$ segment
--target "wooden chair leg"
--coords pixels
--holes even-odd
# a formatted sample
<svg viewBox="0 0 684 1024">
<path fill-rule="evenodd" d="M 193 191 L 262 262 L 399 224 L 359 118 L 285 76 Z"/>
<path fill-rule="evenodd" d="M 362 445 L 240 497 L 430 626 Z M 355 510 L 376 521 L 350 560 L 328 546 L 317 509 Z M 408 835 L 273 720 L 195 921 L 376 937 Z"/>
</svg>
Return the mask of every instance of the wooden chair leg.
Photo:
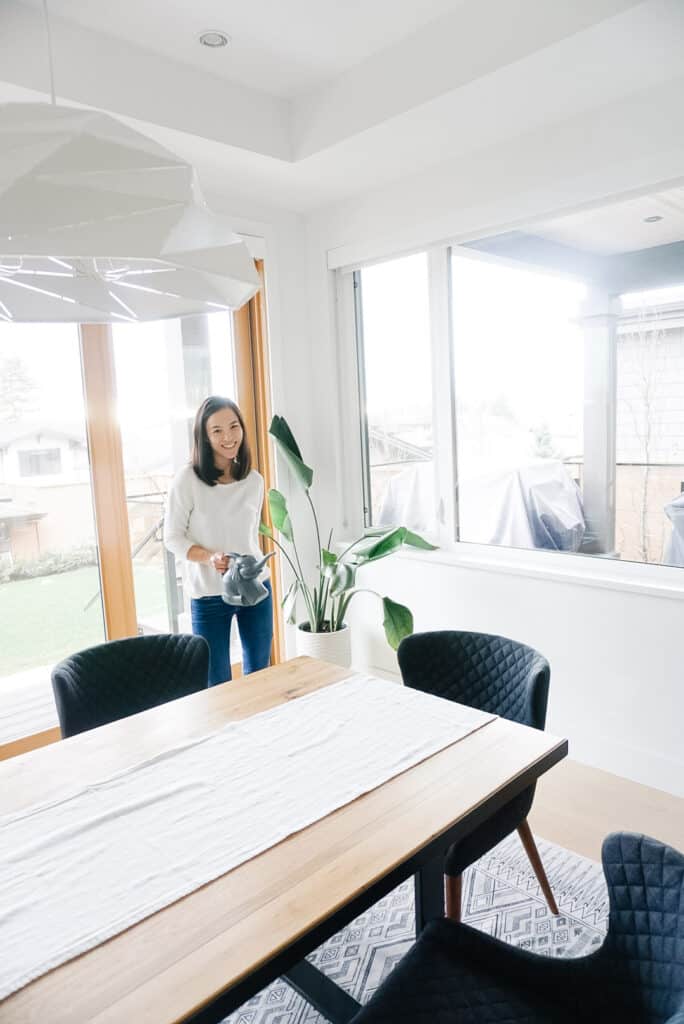
<svg viewBox="0 0 684 1024">
<path fill-rule="evenodd" d="M 517 830 L 523 845 L 552 914 L 558 915 L 559 911 L 545 871 L 533 836 L 526 818 L 519 826 Z"/>
<path fill-rule="evenodd" d="M 462 876 L 453 876 L 445 875 L 445 916 L 450 919 L 460 923 L 461 920 L 462 880 Z"/>
</svg>

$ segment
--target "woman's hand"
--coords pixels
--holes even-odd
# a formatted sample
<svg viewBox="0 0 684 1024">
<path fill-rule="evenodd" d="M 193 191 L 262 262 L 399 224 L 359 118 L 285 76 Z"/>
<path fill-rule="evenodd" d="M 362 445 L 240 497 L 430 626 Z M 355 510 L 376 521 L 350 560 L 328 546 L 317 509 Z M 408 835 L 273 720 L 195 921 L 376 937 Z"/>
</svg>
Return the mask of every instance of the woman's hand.
<svg viewBox="0 0 684 1024">
<path fill-rule="evenodd" d="M 224 574 L 228 569 L 230 559 L 228 555 L 222 552 L 214 552 L 210 557 L 209 562 L 219 574 Z"/>
</svg>

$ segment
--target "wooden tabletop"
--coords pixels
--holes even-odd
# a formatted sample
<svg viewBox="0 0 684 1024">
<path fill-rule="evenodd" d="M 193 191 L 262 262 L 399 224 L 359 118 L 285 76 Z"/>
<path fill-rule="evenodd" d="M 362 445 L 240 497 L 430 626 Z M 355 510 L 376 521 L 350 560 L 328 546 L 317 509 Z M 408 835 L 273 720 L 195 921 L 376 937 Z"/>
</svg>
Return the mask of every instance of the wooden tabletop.
<svg viewBox="0 0 684 1024">
<path fill-rule="evenodd" d="M 0 1004 L 1 1024 L 177 1024 L 275 955 L 491 797 L 555 753 L 561 758 L 566 750 L 566 741 L 498 718 L 482 728 L 87 953 L 46 974 Z M 193 738 L 345 678 L 351 671 L 307 658 L 300 658 L 15 758 L 0 764 L 0 814 L 8 813 L 69 790 L 74 782 L 85 783 L 154 755 L 185 739 Z"/>
</svg>

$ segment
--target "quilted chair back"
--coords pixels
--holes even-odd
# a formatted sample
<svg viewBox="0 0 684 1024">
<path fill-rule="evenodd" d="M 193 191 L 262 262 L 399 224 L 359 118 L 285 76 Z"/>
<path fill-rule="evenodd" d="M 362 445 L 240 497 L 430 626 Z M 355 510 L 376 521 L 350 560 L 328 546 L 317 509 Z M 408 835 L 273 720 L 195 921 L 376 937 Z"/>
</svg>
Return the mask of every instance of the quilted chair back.
<svg viewBox="0 0 684 1024">
<path fill-rule="evenodd" d="M 398 658 L 402 676 L 406 685 L 542 730 L 545 724 L 550 674 L 549 664 L 539 652 L 521 643 L 496 635 L 458 631 L 434 631 L 414 634 L 404 639 L 399 647 Z"/>
<path fill-rule="evenodd" d="M 597 956 L 602 962 L 603 995 L 610 1001 L 612 989 L 631 1016 L 626 1018 L 660 1024 L 675 1019 L 684 1021 L 684 856 L 669 846 L 645 836 L 631 833 L 617 833 L 608 836 L 603 844 L 602 857 L 610 901 L 609 933 Z"/>
<path fill-rule="evenodd" d="M 95 646 L 68 657 L 52 670 L 52 684 L 62 734 L 65 738 L 148 709 L 208 687 L 209 648 L 205 640 L 198 636 L 161 634 L 118 640 Z"/>
</svg>

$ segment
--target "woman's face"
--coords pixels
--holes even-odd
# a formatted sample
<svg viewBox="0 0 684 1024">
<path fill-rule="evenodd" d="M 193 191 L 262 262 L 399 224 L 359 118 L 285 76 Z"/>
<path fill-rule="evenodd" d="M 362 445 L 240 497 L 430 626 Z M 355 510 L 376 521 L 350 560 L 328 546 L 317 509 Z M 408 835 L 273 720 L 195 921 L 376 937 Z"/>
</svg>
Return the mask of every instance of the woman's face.
<svg viewBox="0 0 684 1024">
<path fill-rule="evenodd" d="M 214 454 L 214 458 L 217 468 L 225 468 L 237 456 L 243 437 L 243 431 L 237 416 L 231 409 L 227 408 L 218 411 L 209 416 L 206 422 L 207 438 Z"/>
</svg>

